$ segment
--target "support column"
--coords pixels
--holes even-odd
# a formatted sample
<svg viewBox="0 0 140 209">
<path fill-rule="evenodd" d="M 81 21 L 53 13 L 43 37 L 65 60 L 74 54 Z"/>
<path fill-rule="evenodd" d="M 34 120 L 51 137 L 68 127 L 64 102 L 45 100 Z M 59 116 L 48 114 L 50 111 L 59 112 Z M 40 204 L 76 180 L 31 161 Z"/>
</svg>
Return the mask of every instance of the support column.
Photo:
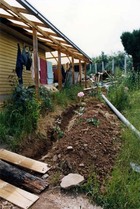
<svg viewBox="0 0 140 209">
<path fill-rule="evenodd" d="M 62 88 L 62 79 L 61 66 L 61 53 L 59 49 L 58 52 L 58 66 L 57 64 L 58 68 L 58 89 L 61 90 Z"/>
<path fill-rule="evenodd" d="M 81 85 L 82 77 L 82 67 L 81 60 L 79 60 L 79 75 L 80 83 Z"/>
<path fill-rule="evenodd" d="M 72 83 L 75 84 L 75 80 L 74 69 L 74 57 L 72 57 Z"/>
<path fill-rule="evenodd" d="M 37 99 L 39 96 L 39 73 L 38 58 L 38 45 L 37 32 L 35 28 L 33 28 L 33 51 L 34 61 L 33 65 L 34 67 L 35 81 L 35 87 Z"/>
<path fill-rule="evenodd" d="M 86 67 L 86 63 L 84 63 L 84 70 L 85 82 L 85 88 L 87 88 L 87 78 Z"/>
</svg>

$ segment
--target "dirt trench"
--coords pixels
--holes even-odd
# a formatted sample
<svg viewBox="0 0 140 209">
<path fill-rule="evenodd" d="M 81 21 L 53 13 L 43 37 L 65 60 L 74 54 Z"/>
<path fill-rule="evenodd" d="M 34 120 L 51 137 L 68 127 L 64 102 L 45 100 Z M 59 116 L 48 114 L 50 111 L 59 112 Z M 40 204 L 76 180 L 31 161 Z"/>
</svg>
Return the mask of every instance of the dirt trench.
<svg viewBox="0 0 140 209">
<path fill-rule="evenodd" d="M 63 112 L 62 108 L 58 108 L 55 112 L 50 113 L 40 119 L 37 132 L 26 139 L 22 145 L 19 153 L 32 158 L 40 160 L 49 164 L 51 168 L 49 172 L 48 182 L 50 185 L 49 189 L 45 191 L 40 195 L 40 199 L 30 208 L 35 209 L 37 208 L 44 209 L 50 208 L 55 209 L 100 209 L 96 206 L 93 206 L 84 195 L 72 194 L 61 191 L 60 186 L 61 179 L 66 175 L 70 173 L 78 173 L 84 176 L 85 180 L 93 173 L 96 173 L 97 179 L 99 182 L 102 193 L 105 189 L 104 180 L 110 177 L 116 158 L 121 146 L 120 135 L 120 123 L 118 119 L 106 105 L 102 102 L 93 97 L 87 97 L 81 105 L 71 105 Z M 72 150 L 67 150 L 68 146 L 72 146 Z"/>
</svg>

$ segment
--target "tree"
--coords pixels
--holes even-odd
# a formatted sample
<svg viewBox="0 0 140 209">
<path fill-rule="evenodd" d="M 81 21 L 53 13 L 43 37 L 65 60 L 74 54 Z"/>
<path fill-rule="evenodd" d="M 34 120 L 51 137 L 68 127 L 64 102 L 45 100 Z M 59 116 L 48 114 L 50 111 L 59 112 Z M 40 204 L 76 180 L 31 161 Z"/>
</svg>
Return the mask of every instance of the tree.
<svg viewBox="0 0 140 209">
<path fill-rule="evenodd" d="M 122 33 L 121 37 L 120 37 L 125 50 L 128 54 L 132 56 L 134 70 L 137 72 L 140 72 L 140 30 L 134 30 L 132 33 L 128 32 L 126 32 Z"/>
</svg>

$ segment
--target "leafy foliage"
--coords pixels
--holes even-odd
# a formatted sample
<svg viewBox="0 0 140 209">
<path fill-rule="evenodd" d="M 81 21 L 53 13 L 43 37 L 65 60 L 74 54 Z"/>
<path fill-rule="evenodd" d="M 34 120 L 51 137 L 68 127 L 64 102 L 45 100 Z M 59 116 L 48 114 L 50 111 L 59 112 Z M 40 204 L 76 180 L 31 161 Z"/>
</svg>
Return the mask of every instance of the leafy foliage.
<svg viewBox="0 0 140 209">
<path fill-rule="evenodd" d="M 121 36 L 121 40 L 125 50 L 128 54 L 132 56 L 134 69 L 137 73 L 138 72 L 140 71 L 140 43 L 139 45 L 140 41 L 140 30 L 134 30 L 132 33 L 128 32 L 124 32 Z"/>
<path fill-rule="evenodd" d="M 5 128 L 8 127 L 8 133 L 6 134 L 13 136 L 17 136 L 15 137 L 21 136 L 24 132 L 29 133 L 33 131 L 36 127 L 37 126 L 37 122 L 39 115 L 40 108 L 38 102 L 35 97 L 34 91 L 33 89 L 29 89 L 18 86 L 17 86 L 14 91 L 11 98 L 7 103 L 6 101 L 2 114 L 1 112 L 1 116 L 3 119 L 3 128 L 5 125 Z"/>
<path fill-rule="evenodd" d="M 100 122 L 98 118 L 94 116 L 95 117 L 87 119 L 87 122 L 97 127 L 99 126 Z"/>
<path fill-rule="evenodd" d="M 40 97 L 40 104 L 41 112 L 44 113 L 44 112 L 53 110 L 53 105 L 51 97 L 52 96 L 50 92 L 51 91 L 48 91 L 45 87 L 41 86 L 39 89 Z"/>
<path fill-rule="evenodd" d="M 37 128 L 37 124 L 39 117 L 40 113 L 42 113 L 49 110 L 49 111 L 52 110 L 52 104 L 51 97 L 49 93 L 46 89 L 42 87 L 39 89 L 40 95 L 40 100 L 37 99 L 35 95 L 35 90 L 33 87 L 27 88 L 19 86 L 16 86 L 11 97 L 4 105 L 3 110 L 0 114 L 0 122 L 1 120 L 0 127 L 0 140 L 1 142 L 5 142 L 9 144 L 14 144 L 16 145 L 20 143 L 20 140 L 23 136 L 32 132 Z"/>
</svg>

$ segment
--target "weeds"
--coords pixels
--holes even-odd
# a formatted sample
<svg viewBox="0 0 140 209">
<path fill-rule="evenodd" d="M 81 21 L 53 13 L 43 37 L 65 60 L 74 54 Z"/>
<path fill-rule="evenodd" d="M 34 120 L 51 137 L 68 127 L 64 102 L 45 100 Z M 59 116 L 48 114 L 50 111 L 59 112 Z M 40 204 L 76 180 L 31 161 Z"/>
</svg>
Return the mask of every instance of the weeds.
<svg viewBox="0 0 140 209">
<path fill-rule="evenodd" d="M 57 139 L 58 138 L 59 139 L 63 137 L 64 133 L 59 126 L 55 126 L 53 129 L 54 136 L 55 134 Z"/>
<path fill-rule="evenodd" d="M 95 117 L 87 119 L 87 122 L 97 127 L 99 126 L 100 122 L 98 118 L 94 116 Z"/>
<path fill-rule="evenodd" d="M 53 95 L 53 101 L 54 103 L 63 107 L 69 106 L 67 105 L 71 102 L 75 102 L 77 100 L 77 96 L 78 92 L 79 92 L 83 89 L 82 86 L 78 85 L 74 85 L 76 86 L 73 86 L 69 88 L 65 88 L 59 92 L 57 92 L 54 94 Z"/>
</svg>

